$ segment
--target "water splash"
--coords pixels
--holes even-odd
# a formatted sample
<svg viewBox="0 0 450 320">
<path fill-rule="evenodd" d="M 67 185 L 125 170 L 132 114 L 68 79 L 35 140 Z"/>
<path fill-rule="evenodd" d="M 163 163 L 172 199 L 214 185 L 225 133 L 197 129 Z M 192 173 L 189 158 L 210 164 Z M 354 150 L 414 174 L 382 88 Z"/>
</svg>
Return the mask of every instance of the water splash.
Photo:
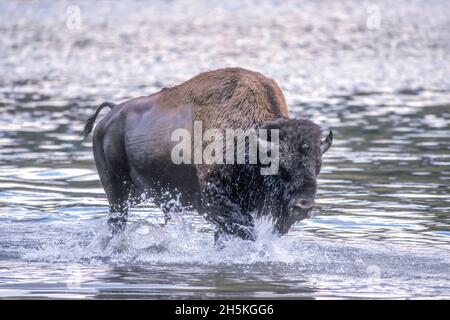
<svg viewBox="0 0 450 320">
<path fill-rule="evenodd" d="M 108 226 L 103 222 L 95 222 L 90 228 L 86 235 L 91 235 L 89 240 L 73 237 L 64 241 L 58 240 L 47 243 L 35 249 L 23 251 L 23 258 L 32 261 L 61 262 L 108 263 L 120 264 L 129 263 L 190 263 L 211 265 L 212 264 L 251 264 L 261 262 L 273 262 L 292 263 L 297 262 L 297 256 L 292 254 L 291 250 L 294 243 L 293 239 L 286 237 L 279 237 L 272 233 L 273 223 L 267 219 L 255 219 L 255 229 L 256 241 L 246 241 L 235 238 L 228 238 L 223 241 L 224 248 L 220 249 L 214 245 L 212 229 L 206 229 L 204 225 L 198 225 L 192 220 L 181 215 L 175 215 L 166 226 L 149 222 L 145 220 L 140 220 L 129 223 L 125 232 L 112 239 L 105 245 L 105 240 L 109 235 Z"/>
</svg>

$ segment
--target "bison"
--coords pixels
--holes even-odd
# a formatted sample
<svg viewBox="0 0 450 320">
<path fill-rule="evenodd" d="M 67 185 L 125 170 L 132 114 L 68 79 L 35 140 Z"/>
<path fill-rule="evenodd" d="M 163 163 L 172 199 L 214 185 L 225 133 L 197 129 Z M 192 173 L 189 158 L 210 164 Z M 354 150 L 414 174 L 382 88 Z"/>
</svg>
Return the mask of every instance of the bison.
<svg viewBox="0 0 450 320">
<path fill-rule="evenodd" d="M 314 206 L 317 185 L 316 180 L 321 168 L 323 154 L 331 147 L 333 136 L 331 130 L 323 141 L 320 126 L 309 120 L 290 118 L 284 95 L 275 81 L 259 73 L 239 68 L 227 68 L 202 73 L 176 86 L 163 89 L 155 94 L 135 98 L 117 105 L 108 102 L 101 104 L 86 124 L 83 133 L 84 139 L 88 136 L 100 111 L 106 106 L 112 109 L 95 127 L 93 138 L 93 152 L 98 173 L 109 202 L 109 224 L 113 235 L 125 228 L 129 207 L 142 201 L 142 194 L 146 195 L 162 208 L 167 220 L 172 212 L 188 208 L 197 210 L 216 226 L 215 240 L 222 234 L 236 236 L 248 240 L 254 240 L 254 217 L 268 216 L 274 221 L 274 233 L 286 234 L 293 224 L 309 216 Z M 174 163 L 171 153 L 176 143 L 172 138 L 172 133 L 179 128 L 192 133 L 196 121 L 201 123 L 203 132 L 209 129 L 258 129 L 276 130 L 278 134 L 279 163 L 276 174 L 262 175 L 259 169 L 264 166 L 259 160 L 250 164 L 247 150 L 244 163 L 232 165 L 221 163 Z M 258 143 L 265 141 L 259 138 Z"/>
</svg>

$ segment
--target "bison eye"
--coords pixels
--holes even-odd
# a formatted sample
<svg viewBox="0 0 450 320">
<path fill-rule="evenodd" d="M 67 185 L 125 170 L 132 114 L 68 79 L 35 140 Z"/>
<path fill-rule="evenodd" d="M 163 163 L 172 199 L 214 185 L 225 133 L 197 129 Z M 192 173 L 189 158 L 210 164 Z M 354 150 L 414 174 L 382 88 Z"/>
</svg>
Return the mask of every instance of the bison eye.
<svg viewBox="0 0 450 320">
<path fill-rule="evenodd" d="M 290 180 L 291 177 L 289 173 L 284 167 L 280 167 L 279 169 L 279 173 L 282 179 L 286 181 Z"/>
</svg>

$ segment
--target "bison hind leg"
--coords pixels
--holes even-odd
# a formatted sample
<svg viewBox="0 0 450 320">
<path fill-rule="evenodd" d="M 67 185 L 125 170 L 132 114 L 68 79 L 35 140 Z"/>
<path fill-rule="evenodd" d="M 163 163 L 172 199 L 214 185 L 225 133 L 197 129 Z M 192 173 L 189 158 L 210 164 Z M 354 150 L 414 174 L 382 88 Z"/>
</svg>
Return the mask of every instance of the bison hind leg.
<svg viewBox="0 0 450 320">
<path fill-rule="evenodd" d="M 131 185 L 130 181 L 126 181 L 115 182 L 117 183 L 112 182 L 107 189 L 108 198 L 109 202 L 109 212 L 108 223 L 112 236 L 124 231 L 128 218 L 129 200 Z"/>
<path fill-rule="evenodd" d="M 127 174 L 117 174 L 105 160 L 103 153 L 94 148 L 94 152 L 96 164 L 100 179 L 107 196 L 109 204 L 109 212 L 108 223 L 112 237 L 125 229 L 128 216 L 128 211 L 130 203 L 130 194 L 133 189 L 133 184 L 130 178 Z"/>
</svg>

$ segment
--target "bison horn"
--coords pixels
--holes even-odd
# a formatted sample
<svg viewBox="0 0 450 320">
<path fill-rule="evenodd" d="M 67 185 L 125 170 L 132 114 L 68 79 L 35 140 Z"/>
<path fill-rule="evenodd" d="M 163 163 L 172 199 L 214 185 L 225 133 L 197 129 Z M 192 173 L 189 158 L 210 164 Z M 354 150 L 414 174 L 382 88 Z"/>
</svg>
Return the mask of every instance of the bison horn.
<svg viewBox="0 0 450 320">
<path fill-rule="evenodd" d="M 330 131 L 328 135 L 325 139 L 321 144 L 321 150 L 322 154 L 323 154 L 328 151 L 332 144 L 333 138 L 333 134 L 331 130 Z"/>
</svg>

